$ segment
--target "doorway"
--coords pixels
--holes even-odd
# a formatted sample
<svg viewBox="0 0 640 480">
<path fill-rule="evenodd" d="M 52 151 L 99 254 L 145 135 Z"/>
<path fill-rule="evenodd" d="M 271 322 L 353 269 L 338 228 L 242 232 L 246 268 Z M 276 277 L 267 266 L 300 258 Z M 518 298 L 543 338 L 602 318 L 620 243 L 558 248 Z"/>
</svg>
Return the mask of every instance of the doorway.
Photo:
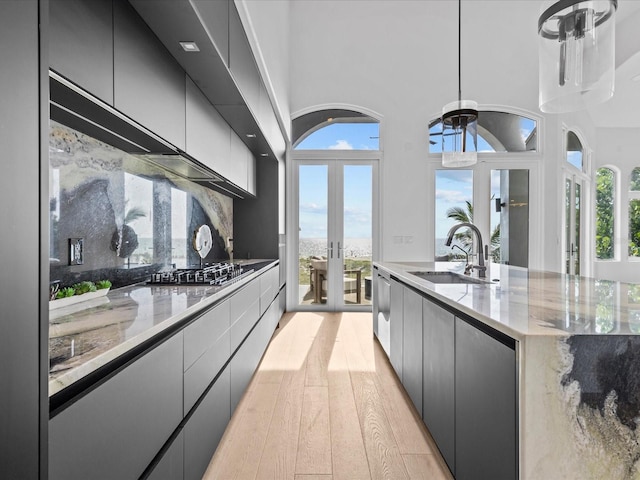
<svg viewBox="0 0 640 480">
<path fill-rule="evenodd" d="M 564 249 L 564 270 L 566 274 L 575 275 L 581 275 L 582 254 L 583 250 L 582 245 L 583 241 L 581 233 L 582 231 L 582 203 L 583 182 L 577 175 L 565 175 L 564 183 L 565 187 L 564 238 L 565 236 Z"/>
<path fill-rule="evenodd" d="M 295 273 L 296 309 L 330 311 L 371 310 L 371 278 L 375 231 L 377 231 L 375 199 L 377 195 L 377 160 L 332 159 L 318 159 L 296 160 L 294 168 L 295 228 L 297 235 L 293 242 L 296 251 L 297 269 Z"/>
</svg>

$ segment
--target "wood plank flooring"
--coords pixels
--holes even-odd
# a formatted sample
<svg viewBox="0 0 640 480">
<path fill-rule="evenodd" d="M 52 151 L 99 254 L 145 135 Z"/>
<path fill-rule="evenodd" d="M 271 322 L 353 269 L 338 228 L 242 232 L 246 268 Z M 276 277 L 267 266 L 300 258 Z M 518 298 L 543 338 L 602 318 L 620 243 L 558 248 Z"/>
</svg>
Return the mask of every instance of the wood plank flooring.
<svg viewBox="0 0 640 480">
<path fill-rule="evenodd" d="M 285 314 L 207 469 L 203 479 L 343 480 L 378 479 L 420 479 L 439 480 L 452 478 L 429 434 L 378 343 L 373 337 L 370 313 L 304 313 Z"/>
</svg>

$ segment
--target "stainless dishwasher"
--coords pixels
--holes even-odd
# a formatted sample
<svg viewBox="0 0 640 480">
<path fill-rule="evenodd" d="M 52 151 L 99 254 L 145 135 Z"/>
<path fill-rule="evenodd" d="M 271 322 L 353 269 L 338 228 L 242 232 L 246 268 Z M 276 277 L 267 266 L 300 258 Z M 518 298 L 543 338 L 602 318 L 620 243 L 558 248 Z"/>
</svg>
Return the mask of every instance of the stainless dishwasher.
<svg viewBox="0 0 640 480">
<path fill-rule="evenodd" d="M 388 273 L 380 270 L 376 266 L 375 271 L 375 279 L 376 291 L 374 292 L 376 300 L 374 302 L 374 330 L 382 347 L 388 356 L 390 355 L 390 279 Z"/>
</svg>

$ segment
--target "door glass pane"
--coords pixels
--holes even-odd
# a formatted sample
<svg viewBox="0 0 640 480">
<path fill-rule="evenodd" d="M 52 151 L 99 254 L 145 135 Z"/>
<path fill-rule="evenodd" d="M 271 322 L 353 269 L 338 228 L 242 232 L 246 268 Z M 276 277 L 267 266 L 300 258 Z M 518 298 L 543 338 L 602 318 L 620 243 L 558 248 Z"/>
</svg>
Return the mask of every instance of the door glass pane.
<svg viewBox="0 0 640 480">
<path fill-rule="evenodd" d="M 340 254 L 343 259 L 343 272 L 342 279 L 344 304 L 371 304 L 372 241 L 372 189 L 373 173 L 371 165 L 345 165 L 343 172 L 344 176 L 343 187 L 343 242 Z"/>
<path fill-rule="evenodd" d="M 580 263 L 581 251 L 580 253 L 581 238 L 580 234 L 581 230 L 581 184 L 575 183 L 575 231 L 574 250 L 573 254 L 574 270 L 574 275 L 580 275 Z"/>
<path fill-rule="evenodd" d="M 326 303 L 328 278 L 327 248 L 328 244 L 328 165 L 299 165 L 299 243 L 298 247 L 299 257 L 298 283 L 299 289 L 299 304 Z"/>
<path fill-rule="evenodd" d="M 435 177 L 435 191 L 436 195 L 435 206 L 435 261 L 447 261 L 466 257 L 458 248 L 453 248 L 454 244 L 471 253 L 472 243 L 472 235 L 470 229 L 461 229 L 456 233 L 451 248 L 445 245 L 448 230 L 454 225 L 463 222 L 473 222 L 473 170 L 437 170 Z"/>
<path fill-rule="evenodd" d="M 524 169 L 502 170 L 491 170 L 491 195 L 490 238 L 488 242 L 493 262 L 507 264 L 524 267 L 528 267 L 529 213 L 529 171 Z"/>
</svg>

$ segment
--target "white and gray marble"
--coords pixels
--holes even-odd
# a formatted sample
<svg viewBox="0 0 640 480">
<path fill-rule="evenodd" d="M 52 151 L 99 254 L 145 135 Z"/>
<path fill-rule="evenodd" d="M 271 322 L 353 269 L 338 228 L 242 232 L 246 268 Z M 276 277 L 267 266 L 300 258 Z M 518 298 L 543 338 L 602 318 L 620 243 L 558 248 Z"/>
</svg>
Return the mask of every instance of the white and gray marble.
<svg viewBox="0 0 640 480">
<path fill-rule="evenodd" d="M 640 286 L 628 284 L 492 264 L 485 284 L 435 284 L 411 275 L 411 271 L 462 271 L 462 263 L 376 263 L 406 283 L 518 340 L 520 478 L 527 480 L 568 479 L 640 479 L 640 436 L 637 431 L 640 420 Z"/>
</svg>

